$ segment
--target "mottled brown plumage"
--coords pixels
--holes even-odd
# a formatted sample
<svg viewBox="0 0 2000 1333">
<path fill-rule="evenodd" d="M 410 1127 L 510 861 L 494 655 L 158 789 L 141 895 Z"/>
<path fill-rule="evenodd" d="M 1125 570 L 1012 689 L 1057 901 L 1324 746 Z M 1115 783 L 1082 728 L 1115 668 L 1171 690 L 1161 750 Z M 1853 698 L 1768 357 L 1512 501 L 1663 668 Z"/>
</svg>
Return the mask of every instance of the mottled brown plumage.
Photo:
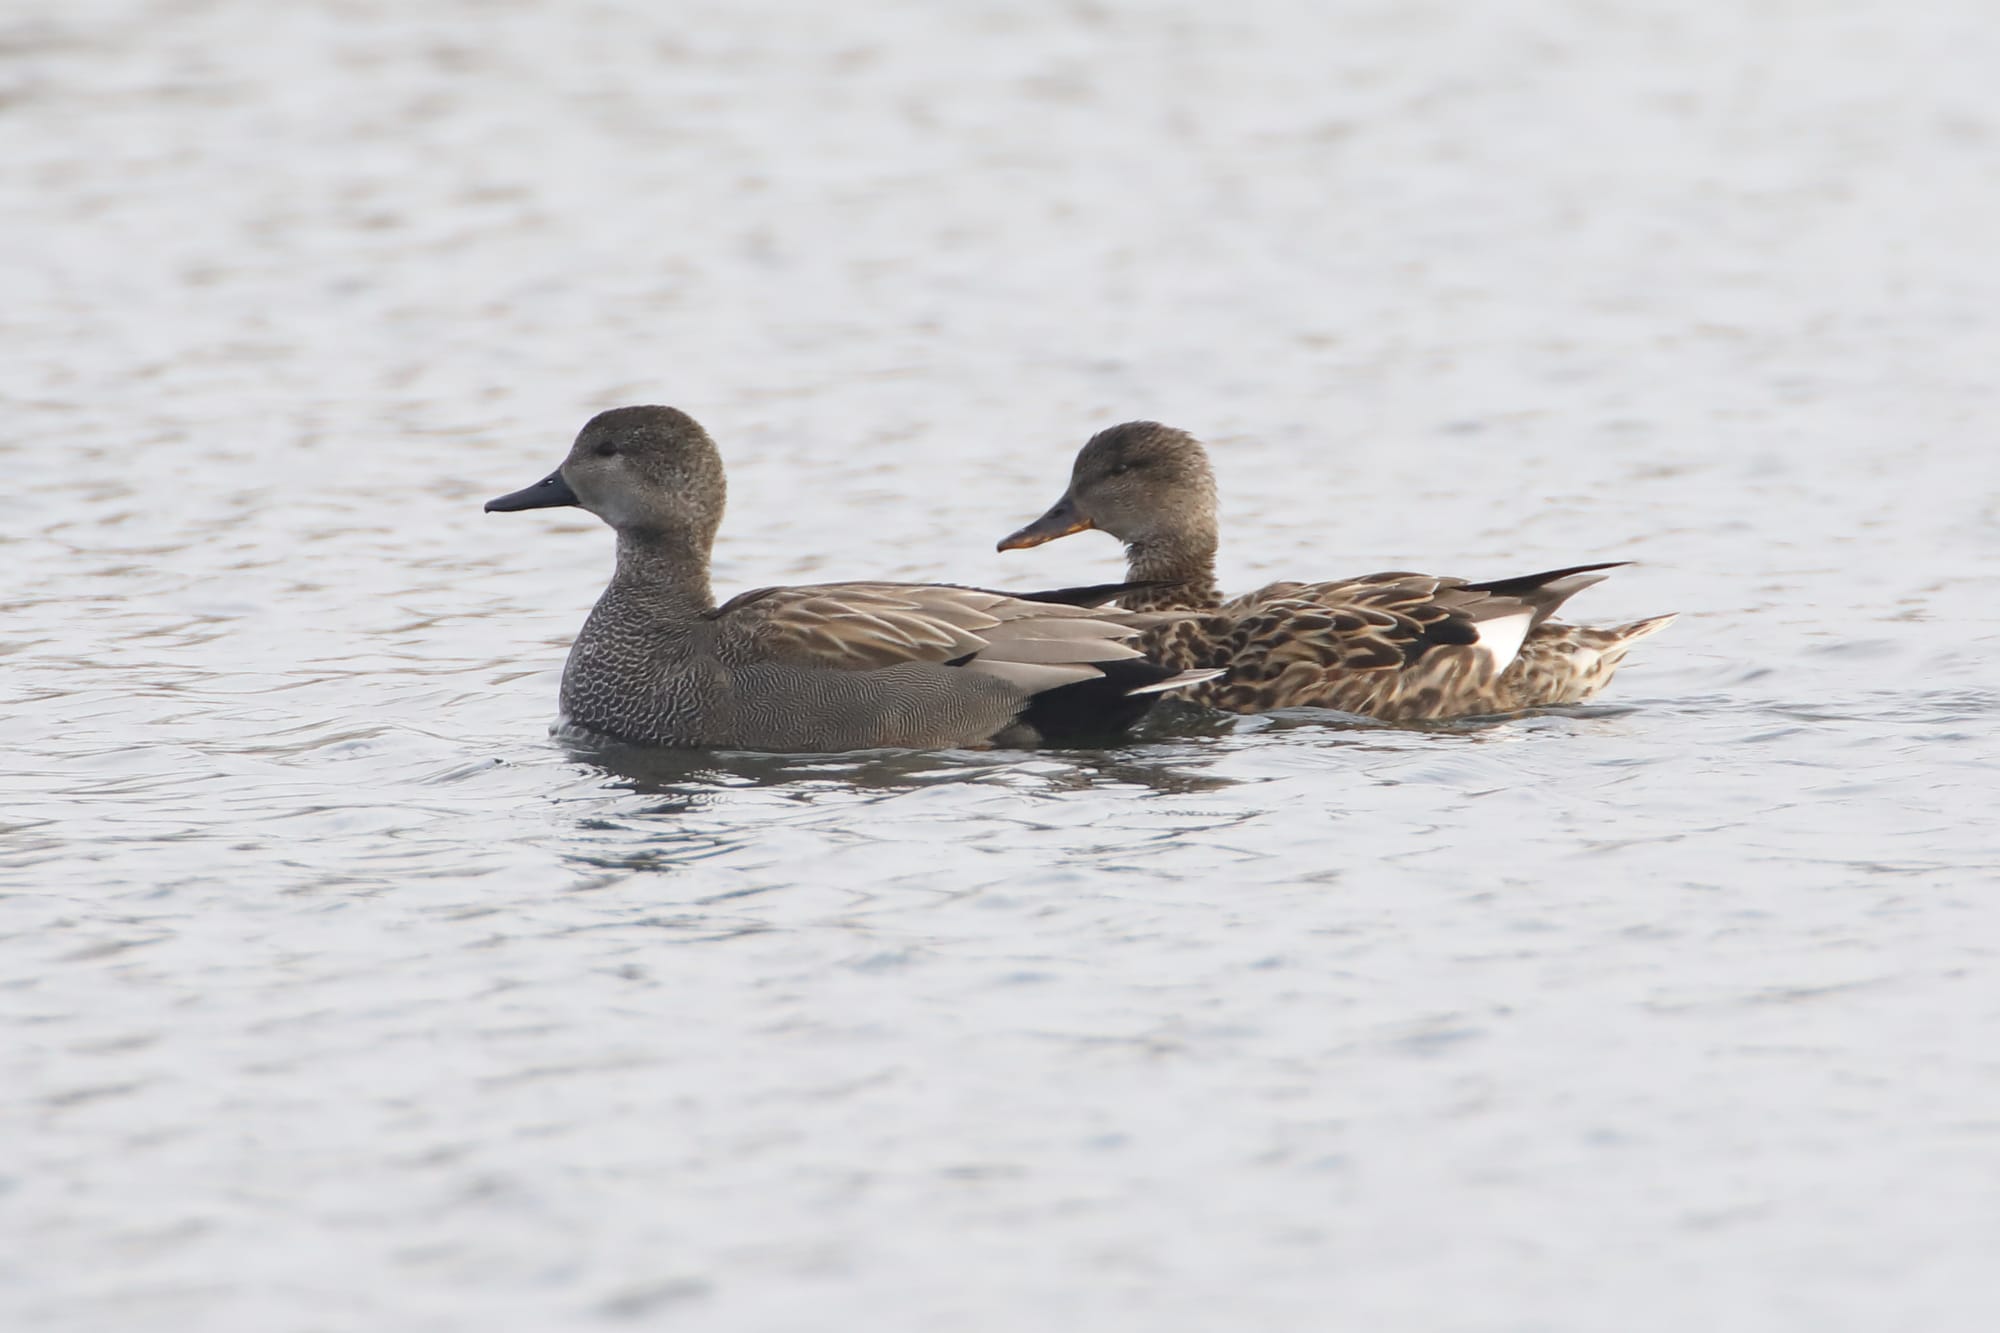
<svg viewBox="0 0 2000 1333">
<path fill-rule="evenodd" d="M 1130 580 L 1144 586 L 1119 598 L 1126 610 L 1157 613 L 1141 646 L 1164 666 L 1227 670 L 1225 675 L 1183 692 L 1190 701 L 1244 714 L 1297 706 L 1328 707 L 1396 722 L 1506 713 L 1587 699 L 1603 688 L 1633 643 L 1670 623 L 1672 614 L 1604 629 L 1567 625 L 1551 618 L 1561 604 L 1619 562 L 1590 565 L 1483 583 L 1401 571 L 1328 582 L 1279 582 L 1225 602 L 1215 588 L 1216 492 L 1206 452 L 1191 435 L 1150 422 L 1132 422 L 1099 433 L 1080 450 L 1066 494 L 1041 518 L 1001 542 L 1000 550 L 1018 549 L 1095 527 L 1125 542 Z"/>
</svg>

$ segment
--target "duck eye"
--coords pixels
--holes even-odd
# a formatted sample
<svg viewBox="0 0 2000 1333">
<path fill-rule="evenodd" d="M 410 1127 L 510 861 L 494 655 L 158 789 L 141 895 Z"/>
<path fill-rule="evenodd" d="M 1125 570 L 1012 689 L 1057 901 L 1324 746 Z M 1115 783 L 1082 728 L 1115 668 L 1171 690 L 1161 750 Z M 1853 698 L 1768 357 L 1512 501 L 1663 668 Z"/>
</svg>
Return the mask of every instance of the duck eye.
<svg viewBox="0 0 2000 1333">
<path fill-rule="evenodd" d="M 607 441 L 596 444 L 594 451 L 597 457 L 606 458 L 614 456 L 618 451 L 615 443 Z"/>
<path fill-rule="evenodd" d="M 1108 475 L 1113 476 L 1121 476 L 1126 474 L 1133 470 L 1133 465 L 1128 462 L 1121 462 L 1116 464 L 1109 469 Z"/>
</svg>

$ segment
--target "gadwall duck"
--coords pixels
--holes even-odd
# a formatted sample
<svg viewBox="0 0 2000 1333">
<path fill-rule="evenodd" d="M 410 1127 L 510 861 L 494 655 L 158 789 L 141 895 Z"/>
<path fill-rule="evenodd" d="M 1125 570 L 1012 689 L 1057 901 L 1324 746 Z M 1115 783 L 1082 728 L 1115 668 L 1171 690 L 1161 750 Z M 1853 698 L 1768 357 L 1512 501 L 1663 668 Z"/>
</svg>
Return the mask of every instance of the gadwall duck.
<svg viewBox="0 0 2000 1333">
<path fill-rule="evenodd" d="M 1165 667 L 1227 669 L 1226 675 L 1186 691 L 1189 701 L 1242 714 L 1296 706 L 1326 707 L 1397 722 L 1509 713 L 1588 699 L 1603 688 L 1633 644 L 1674 620 L 1669 614 L 1610 628 L 1572 626 L 1550 619 L 1563 602 L 1623 562 L 1592 564 L 1484 583 L 1396 571 L 1331 582 L 1279 582 L 1225 602 L 1215 587 L 1216 489 L 1206 450 L 1191 434 L 1152 422 L 1131 422 L 1099 432 L 1078 453 L 1066 493 L 1046 514 L 998 543 L 1001 551 L 1031 547 L 1084 529 L 1101 529 L 1126 544 L 1130 590 L 1117 599 L 1127 611 L 1190 613 L 1149 630 L 1140 647 Z"/>
<path fill-rule="evenodd" d="M 634 406 L 603 412 L 585 424 L 561 468 L 538 483 L 485 503 L 488 512 L 580 505 L 617 532 L 617 568 L 570 651 L 559 692 L 564 723 L 612 739 L 640 745 L 798 752 L 1053 743 L 1111 734 L 1135 721 L 1161 692 L 1220 673 L 1160 668 L 1136 647 L 1141 618 L 1092 606 L 1123 590 L 1123 584 L 1018 597 L 966 587 L 878 582 L 759 588 L 716 606 L 710 591 L 710 551 L 726 502 L 724 470 L 711 439 L 693 419 L 672 407 Z"/>
</svg>

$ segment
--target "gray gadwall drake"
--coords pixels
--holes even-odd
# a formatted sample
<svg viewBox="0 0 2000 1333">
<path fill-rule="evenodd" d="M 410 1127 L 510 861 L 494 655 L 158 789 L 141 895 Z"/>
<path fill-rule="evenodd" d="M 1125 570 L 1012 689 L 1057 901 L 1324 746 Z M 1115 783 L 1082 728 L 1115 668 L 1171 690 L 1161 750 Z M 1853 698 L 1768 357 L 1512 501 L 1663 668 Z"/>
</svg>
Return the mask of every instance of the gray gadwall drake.
<svg viewBox="0 0 2000 1333">
<path fill-rule="evenodd" d="M 1044 743 L 1105 736 L 1137 720 L 1160 693 L 1219 673 L 1160 668 L 1135 647 L 1142 618 L 1095 606 L 1123 589 L 1123 585 L 1017 596 L 963 587 L 877 582 L 760 588 L 716 606 L 710 591 L 710 552 L 726 501 L 724 469 L 709 435 L 689 416 L 669 407 L 635 406 L 606 411 L 585 424 L 561 468 L 536 484 L 486 503 L 487 512 L 576 505 L 600 517 L 617 532 L 617 568 L 571 650 L 560 686 L 564 723 L 638 745 L 800 752 Z"/>
<path fill-rule="evenodd" d="M 1296 706 L 1328 707 L 1395 722 L 1499 714 L 1588 699 L 1604 687 L 1634 642 L 1670 624 L 1671 614 L 1609 628 L 1571 626 L 1550 618 L 1566 600 L 1623 562 L 1592 564 L 1484 583 L 1396 571 L 1331 582 L 1279 582 L 1225 602 L 1215 587 L 1216 487 L 1205 449 L 1193 436 L 1154 422 L 1130 422 L 1100 432 L 1079 451 L 1065 495 L 1042 517 L 998 543 L 1001 551 L 1031 547 L 1084 529 L 1101 529 L 1125 543 L 1132 590 L 1117 599 L 1128 611 L 1187 611 L 1184 619 L 1150 628 L 1140 647 L 1165 667 L 1227 669 L 1227 675 L 1186 691 L 1189 701 L 1243 714 Z"/>
</svg>

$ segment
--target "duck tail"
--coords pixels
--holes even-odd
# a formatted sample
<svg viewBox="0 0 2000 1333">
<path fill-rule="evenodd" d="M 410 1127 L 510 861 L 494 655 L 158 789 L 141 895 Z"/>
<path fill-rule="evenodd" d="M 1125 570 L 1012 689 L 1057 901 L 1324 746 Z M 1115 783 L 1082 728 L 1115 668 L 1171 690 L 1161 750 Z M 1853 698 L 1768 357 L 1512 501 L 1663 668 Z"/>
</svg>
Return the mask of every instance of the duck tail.
<svg viewBox="0 0 2000 1333">
<path fill-rule="evenodd" d="M 1604 581 L 1609 575 L 1599 572 L 1629 565 L 1631 561 L 1612 561 L 1575 566 L 1523 576 L 1465 584 L 1467 590 L 1513 600 L 1532 608 L 1534 614 L 1528 628 L 1532 629 L 1547 620 L 1569 599 L 1584 589 Z"/>
<path fill-rule="evenodd" d="M 1018 720 L 1042 743 L 1062 746 L 1111 744 L 1150 710 L 1158 695 L 1224 674 L 1221 670 L 1176 671 L 1144 658 L 1094 662 L 1100 674 L 1094 679 L 1066 684 L 1032 694 Z"/>
<path fill-rule="evenodd" d="M 1610 628 L 1607 632 L 1614 636 L 1621 647 L 1628 646 L 1665 628 L 1678 618 L 1677 612 L 1647 618 Z"/>
</svg>

